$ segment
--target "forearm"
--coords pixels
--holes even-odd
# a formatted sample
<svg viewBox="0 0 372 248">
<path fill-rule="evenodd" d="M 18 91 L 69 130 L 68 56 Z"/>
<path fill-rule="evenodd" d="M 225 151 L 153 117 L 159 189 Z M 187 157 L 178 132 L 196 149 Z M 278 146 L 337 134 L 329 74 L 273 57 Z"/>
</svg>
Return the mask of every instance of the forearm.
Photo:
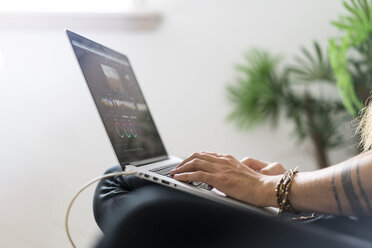
<svg viewBox="0 0 372 248">
<path fill-rule="evenodd" d="M 303 212 L 323 212 L 333 214 L 358 216 L 365 215 L 372 215 L 372 179 L 372 152 L 367 152 L 337 165 L 320 170 L 311 172 L 301 172 L 297 174 L 293 183 L 290 193 L 289 198 L 294 209 Z"/>
<path fill-rule="evenodd" d="M 320 212 L 344 215 L 372 215 L 372 179 L 372 152 L 367 152 L 342 163 L 328 168 L 312 172 L 301 172 L 296 174 L 292 182 L 289 194 L 289 199 L 293 208 L 298 211 L 303 212 Z M 246 158 L 240 161 L 230 155 L 206 152 L 192 154 L 177 166 L 178 167 L 170 172 L 176 180 L 187 181 L 203 182 L 211 185 L 228 196 L 254 205 L 264 207 L 271 206 L 278 207 L 275 189 L 282 177 L 282 173 L 269 173 L 270 170 L 263 171 L 264 168 L 271 168 L 270 164 L 250 158 Z"/>
</svg>

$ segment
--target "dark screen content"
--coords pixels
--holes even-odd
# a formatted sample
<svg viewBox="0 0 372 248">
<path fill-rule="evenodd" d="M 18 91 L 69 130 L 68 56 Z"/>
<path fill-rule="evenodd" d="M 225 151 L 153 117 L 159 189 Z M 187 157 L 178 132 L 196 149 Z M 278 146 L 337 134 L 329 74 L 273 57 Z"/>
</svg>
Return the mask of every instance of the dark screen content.
<svg viewBox="0 0 372 248">
<path fill-rule="evenodd" d="M 127 58 L 110 50 L 95 44 L 95 48 L 76 41 L 72 41 L 75 52 L 86 80 L 106 129 L 119 161 L 122 165 L 127 163 L 140 161 L 167 155 L 167 154 L 147 106 L 134 75 Z"/>
</svg>

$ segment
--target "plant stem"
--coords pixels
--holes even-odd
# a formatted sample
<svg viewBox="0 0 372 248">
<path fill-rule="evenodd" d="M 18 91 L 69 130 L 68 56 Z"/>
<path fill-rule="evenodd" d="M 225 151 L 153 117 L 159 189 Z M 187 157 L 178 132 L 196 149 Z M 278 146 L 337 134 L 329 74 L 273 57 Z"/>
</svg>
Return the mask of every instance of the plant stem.
<svg viewBox="0 0 372 248">
<path fill-rule="evenodd" d="M 315 149 L 315 153 L 317 161 L 318 167 L 319 169 L 324 168 L 328 166 L 328 156 L 326 150 L 326 146 L 323 138 L 322 133 L 320 133 L 316 127 L 316 125 L 312 108 L 310 105 L 306 104 L 305 108 L 305 112 L 308 120 L 310 131 L 310 136 Z M 305 95 L 306 103 L 311 103 L 311 99 L 309 95 Z"/>
</svg>

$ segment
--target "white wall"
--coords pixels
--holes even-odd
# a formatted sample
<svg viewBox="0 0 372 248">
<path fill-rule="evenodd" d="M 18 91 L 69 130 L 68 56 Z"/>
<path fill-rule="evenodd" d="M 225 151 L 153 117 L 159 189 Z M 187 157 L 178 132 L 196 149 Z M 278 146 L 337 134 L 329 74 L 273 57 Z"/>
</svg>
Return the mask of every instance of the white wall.
<svg viewBox="0 0 372 248">
<path fill-rule="evenodd" d="M 219 1 L 203 0 L 158 0 L 148 2 L 150 8 L 160 10 L 164 15 L 164 22 L 156 32 L 140 32 L 113 30 L 74 30 L 93 39 L 128 55 L 132 63 L 162 137 L 170 154 L 184 156 L 195 151 L 205 150 L 230 153 L 240 158 L 247 155 L 270 161 L 282 161 L 288 169 L 299 164 L 304 169 L 314 169 L 310 145 L 298 146 L 291 135 L 292 125 L 283 119 L 276 131 L 265 125 L 248 132 L 241 132 L 225 120 L 230 108 L 225 93 L 226 84 L 235 79 L 233 65 L 242 61 L 242 53 L 255 45 L 290 57 L 295 54 L 301 45 L 310 45 L 315 38 L 325 45 L 328 37 L 338 34 L 329 22 L 343 11 L 341 1 L 327 1 L 269 0 L 263 1 L 231 0 Z M 0 182 L 1 218 L 0 233 L 1 247 L 69 247 L 63 228 L 64 213 L 72 194 L 83 184 L 117 162 L 70 47 L 62 30 L 40 30 L 36 29 L 21 30 L 0 29 L 0 51 L 3 55 L 4 63 L 0 92 L 0 161 L 2 178 Z M 89 247 L 100 234 L 92 217 L 92 189 L 78 200 L 72 214 L 72 232 L 79 247 Z M 340 152 L 333 155 L 335 163 L 349 155 Z"/>
</svg>

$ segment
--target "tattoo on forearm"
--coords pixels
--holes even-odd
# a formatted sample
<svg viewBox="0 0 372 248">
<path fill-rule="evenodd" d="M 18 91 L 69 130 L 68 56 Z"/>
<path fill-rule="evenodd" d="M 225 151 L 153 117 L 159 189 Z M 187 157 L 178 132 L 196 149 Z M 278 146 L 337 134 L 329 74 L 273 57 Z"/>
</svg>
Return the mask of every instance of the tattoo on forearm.
<svg viewBox="0 0 372 248">
<path fill-rule="evenodd" d="M 353 183 L 352 185 L 351 170 L 352 166 L 348 165 L 346 165 L 344 169 L 341 172 L 341 179 L 344 191 L 347 199 L 350 205 L 351 209 L 355 215 L 363 215 L 364 213 L 361 203 L 360 203 L 357 195 L 354 190 Z"/>
<path fill-rule="evenodd" d="M 341 215 L 343 215 L 343 213 L 340 202 L 338 195 L 337 189 L 335 183 L 335 172 L 333 172 L 332 177 L 332 181 L 331 181 L 333 193 L 336 201 L 337 203 L 338 210 Z"/>
<path fill-rule="evenodd" d="M 364 199 L 366 203 L 367 208 L 370 214 L 371 212 L 372 214 L 372 209 L 368 198 L 366 193 L 362 185 L 360 177 L 359 167 L 360 159 L 357 162 L 356 166 L 356 170 L 358 186 L 359 186 L 362 196 Z"/>
</svg>

